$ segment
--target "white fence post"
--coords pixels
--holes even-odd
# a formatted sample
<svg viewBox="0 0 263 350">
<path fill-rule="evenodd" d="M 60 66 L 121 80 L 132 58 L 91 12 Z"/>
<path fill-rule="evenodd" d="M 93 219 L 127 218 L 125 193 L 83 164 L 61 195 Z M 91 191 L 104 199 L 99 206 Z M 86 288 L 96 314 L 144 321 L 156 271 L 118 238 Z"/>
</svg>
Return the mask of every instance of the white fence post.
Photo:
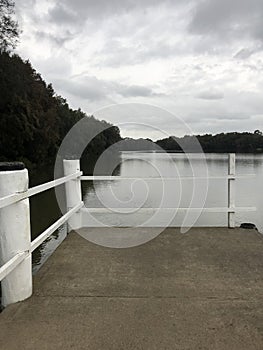
<svg viewBox="0 0 263 350">
<path fill-rule="evenodd" d="M 67 209 L 68 211 L 73 208 L 82 201 L 81 183 L 80 178 L 76 178 L 78 179 L 71 180 L 65 184 L 66 194 L 66 199 Z M 64 174 L 65 176 L 73 174 L 80 171 L 80 160 L 64 160 L 63 162 L 64 170 Z M 81 213 L 77 212 L 68 220 L 69 232 L 71 228 L 73 230 L 80 228 L 81 226 Z"/>
<path fill-rule="evenodd" d="M 2 293 L 2 305 L 4 306 L 24 300 L 32 295 L 32 260 L 30 250 L 31 237 L 30 228 L 30 218 L 29 199 L 25 199 L 21 201 L 0 209 L 0 260 L 2 265 L 12 258 L 18 253 L 24 252 L 28 252 L 28 256 L 6 277 L 1 281 Z M 16 193 L 26 192 L 28 189 L 28 172 L 23 165 L 14 163 L 13 165 L 9 163 L 8 166 L 4 164 L 0 166 L 0 197 L 4 197 Z"/>
<path fill-rule="evenodd" d="M 228 227 L 231 228 L 235 228 L 235 179 L 236 171 L 235 154 L 229 154 L 229 159 L 228 174 L 230 177 L 228 180 L 228 206 L 229 210 L 228 215 Z"/>
</svg>

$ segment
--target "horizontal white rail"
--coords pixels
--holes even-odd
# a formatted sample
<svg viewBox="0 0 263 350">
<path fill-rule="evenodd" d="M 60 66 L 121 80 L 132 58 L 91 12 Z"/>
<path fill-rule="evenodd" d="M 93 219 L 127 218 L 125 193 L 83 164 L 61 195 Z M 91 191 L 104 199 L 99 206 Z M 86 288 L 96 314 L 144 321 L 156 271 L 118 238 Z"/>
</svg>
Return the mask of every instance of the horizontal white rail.
<svg viewBox="0 0 263 350">
<path fill-rule="evenodd" d="M 240 175 L 236 176 L 234 175 L 216 176 L 198 177 L 193 176 L 171 177 L 134 177 L 112 176 L 81 176 L 80 180 L 85 181 L 108 181 L 133 180 L 145 180 L 149 181 L 156 180 L 175 181 L 186 180 L 202 180 L 213 179 L 217 180 L 222 179 L 234 179 L 241 179 L 255 176 L 255 174 L 250 174 L 246 175 Z"/>
<path fill-rule="evenodd" d="M 85 203 L 81 202 L 80 203 L 70 210 L 63 216 L 53 224 L 41 234 L 33 241 L 31 243 L 31 252 L 32 252 L 38 247 L 48 238 L 62 225 L 74 214 L 84 206 L 84 204 Z"/>
<path fill-rule="evenodd" d="M 72 174 L 40 185 L 31 188 L 24 192 L 20 193 L 15 193 L 11 195 L 1 198 L 0 199 L 0 209 L 8 206 L 22 200 L 55 187 L 77 178 L 81 176 L 83 172 L 78 172 L 73 174 Z"/>
<path fill-rule="evenodd" d="M 0 269 L 0 281 L 1 281 L 11 272 L 28 256 L 29 252 L 22 252 L 15 255 L 15 256 L 3 265 Z"/>
<path fill-rule="evenodd" d="M 34 195 L 42 192 L 65 183 L 69 181 L 77 178 L 81 176 L 82 174 L 82 172 L 81 171 L 76 173 L 63 177 L 49 182 L 29 189 L 28 192 L 28 197 L 30 197 Z"/>
<path fill-rule="evenodd" d="M 253 212 L 257 210 L 256 207 L 240 207 L 230 208 L 226 207 L 216 208 L 190 208 L 192 207 L 186 208 L 144 208 L 93 208 L 89 208 L 85 207 L 80 210 L 83 211 L 91 213 L 107 213 L 112 212 L 118 214 L 130 214 L 134 213 L 138 211 L 144 212 L 165 211 L 198 211 L 216 213 L 222 213 L 243 212 Z"/>
<path fill-rule="evenodd" d="M 48 238 L 62 225 L 75 213 L 83 207 L 84 203 L 82 202 L 81 202 L 69 211 L 46 230 L 41 234 L 33 241 L 31 243 L 31 247 L 30 252 L 22 252 L 17 254 L 0 268 L 0 281 L 2 280 L 11 272 L 32 252 L 38 247 Z"/>
</svg>

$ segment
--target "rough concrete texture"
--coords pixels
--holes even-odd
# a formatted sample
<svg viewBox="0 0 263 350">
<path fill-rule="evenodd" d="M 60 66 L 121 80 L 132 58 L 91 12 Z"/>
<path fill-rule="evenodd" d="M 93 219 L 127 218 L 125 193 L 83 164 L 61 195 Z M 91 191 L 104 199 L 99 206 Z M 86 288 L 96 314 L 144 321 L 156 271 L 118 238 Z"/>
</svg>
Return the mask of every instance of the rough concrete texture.
<svg viewBox="0 0 263 350">
<path fill-rule="evenodd" d="M 263 238 L 255 231 L 236 229 L 192 229 L 188 234 L 181 234 L 178 229 L 171 228 L 164 231 L 160 236 L 144 245 L 127 249 L 113 249 L 97 246 L 85 240 L 76 233 L 71 233 L 34 278 L 34 295 L 26 301 L 9 306 L 0 316 L 0 349 L 7 350 L 16 349 L 31 350 L 60 349 L 121 350 L 137 349 L 150 350 L 199 349 L 220 350 L 263 349 Z M 102 229 L 96 228 L 99 235 Z"/>
</svg>

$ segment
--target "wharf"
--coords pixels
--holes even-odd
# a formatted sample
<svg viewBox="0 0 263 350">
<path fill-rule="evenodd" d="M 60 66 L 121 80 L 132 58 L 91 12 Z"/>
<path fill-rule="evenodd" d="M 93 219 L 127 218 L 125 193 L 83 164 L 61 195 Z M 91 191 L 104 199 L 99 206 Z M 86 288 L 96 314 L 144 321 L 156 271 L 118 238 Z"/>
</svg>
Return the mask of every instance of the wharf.
<svg viewBox="0 0 263 350">
<path fill-rule="evenodd" d="M 150 242 L 138 247 L 123 249 L 110 249 L 90 243 L 75 232 L 71 232 L 65 240 L 42 267 L 34 277 L 34 292 L 32 297 L 22 302 L 8 306 L 0 315 L 0 349 L 7 350 L 15 349 L 32 350 L 86 349 L 95 350 L 147 350 L 206 349 L 221 350 L 263 349 L 263 236 L 254 230 L 219 228 L 194 228 L 185 234 L 180 233 L 180 229 L 167 228 L 164 232 Z M 103 228 L 88 228 L 99 235 Z"/>
</svg>

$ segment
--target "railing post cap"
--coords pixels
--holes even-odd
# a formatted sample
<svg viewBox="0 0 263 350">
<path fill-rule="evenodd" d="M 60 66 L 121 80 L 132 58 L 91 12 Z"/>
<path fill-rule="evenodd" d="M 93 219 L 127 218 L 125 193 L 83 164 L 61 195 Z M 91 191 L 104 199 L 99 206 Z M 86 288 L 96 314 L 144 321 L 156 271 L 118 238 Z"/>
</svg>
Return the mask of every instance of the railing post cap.
<svg viewBox="0 0 263 350">
<path fill-rule="evenodd" d="M 3 171 L 11 171 L 24 170 L 25 168 L 25 164 L 21 162 L 0 162 L 0 172 Z"/>
</svg>

